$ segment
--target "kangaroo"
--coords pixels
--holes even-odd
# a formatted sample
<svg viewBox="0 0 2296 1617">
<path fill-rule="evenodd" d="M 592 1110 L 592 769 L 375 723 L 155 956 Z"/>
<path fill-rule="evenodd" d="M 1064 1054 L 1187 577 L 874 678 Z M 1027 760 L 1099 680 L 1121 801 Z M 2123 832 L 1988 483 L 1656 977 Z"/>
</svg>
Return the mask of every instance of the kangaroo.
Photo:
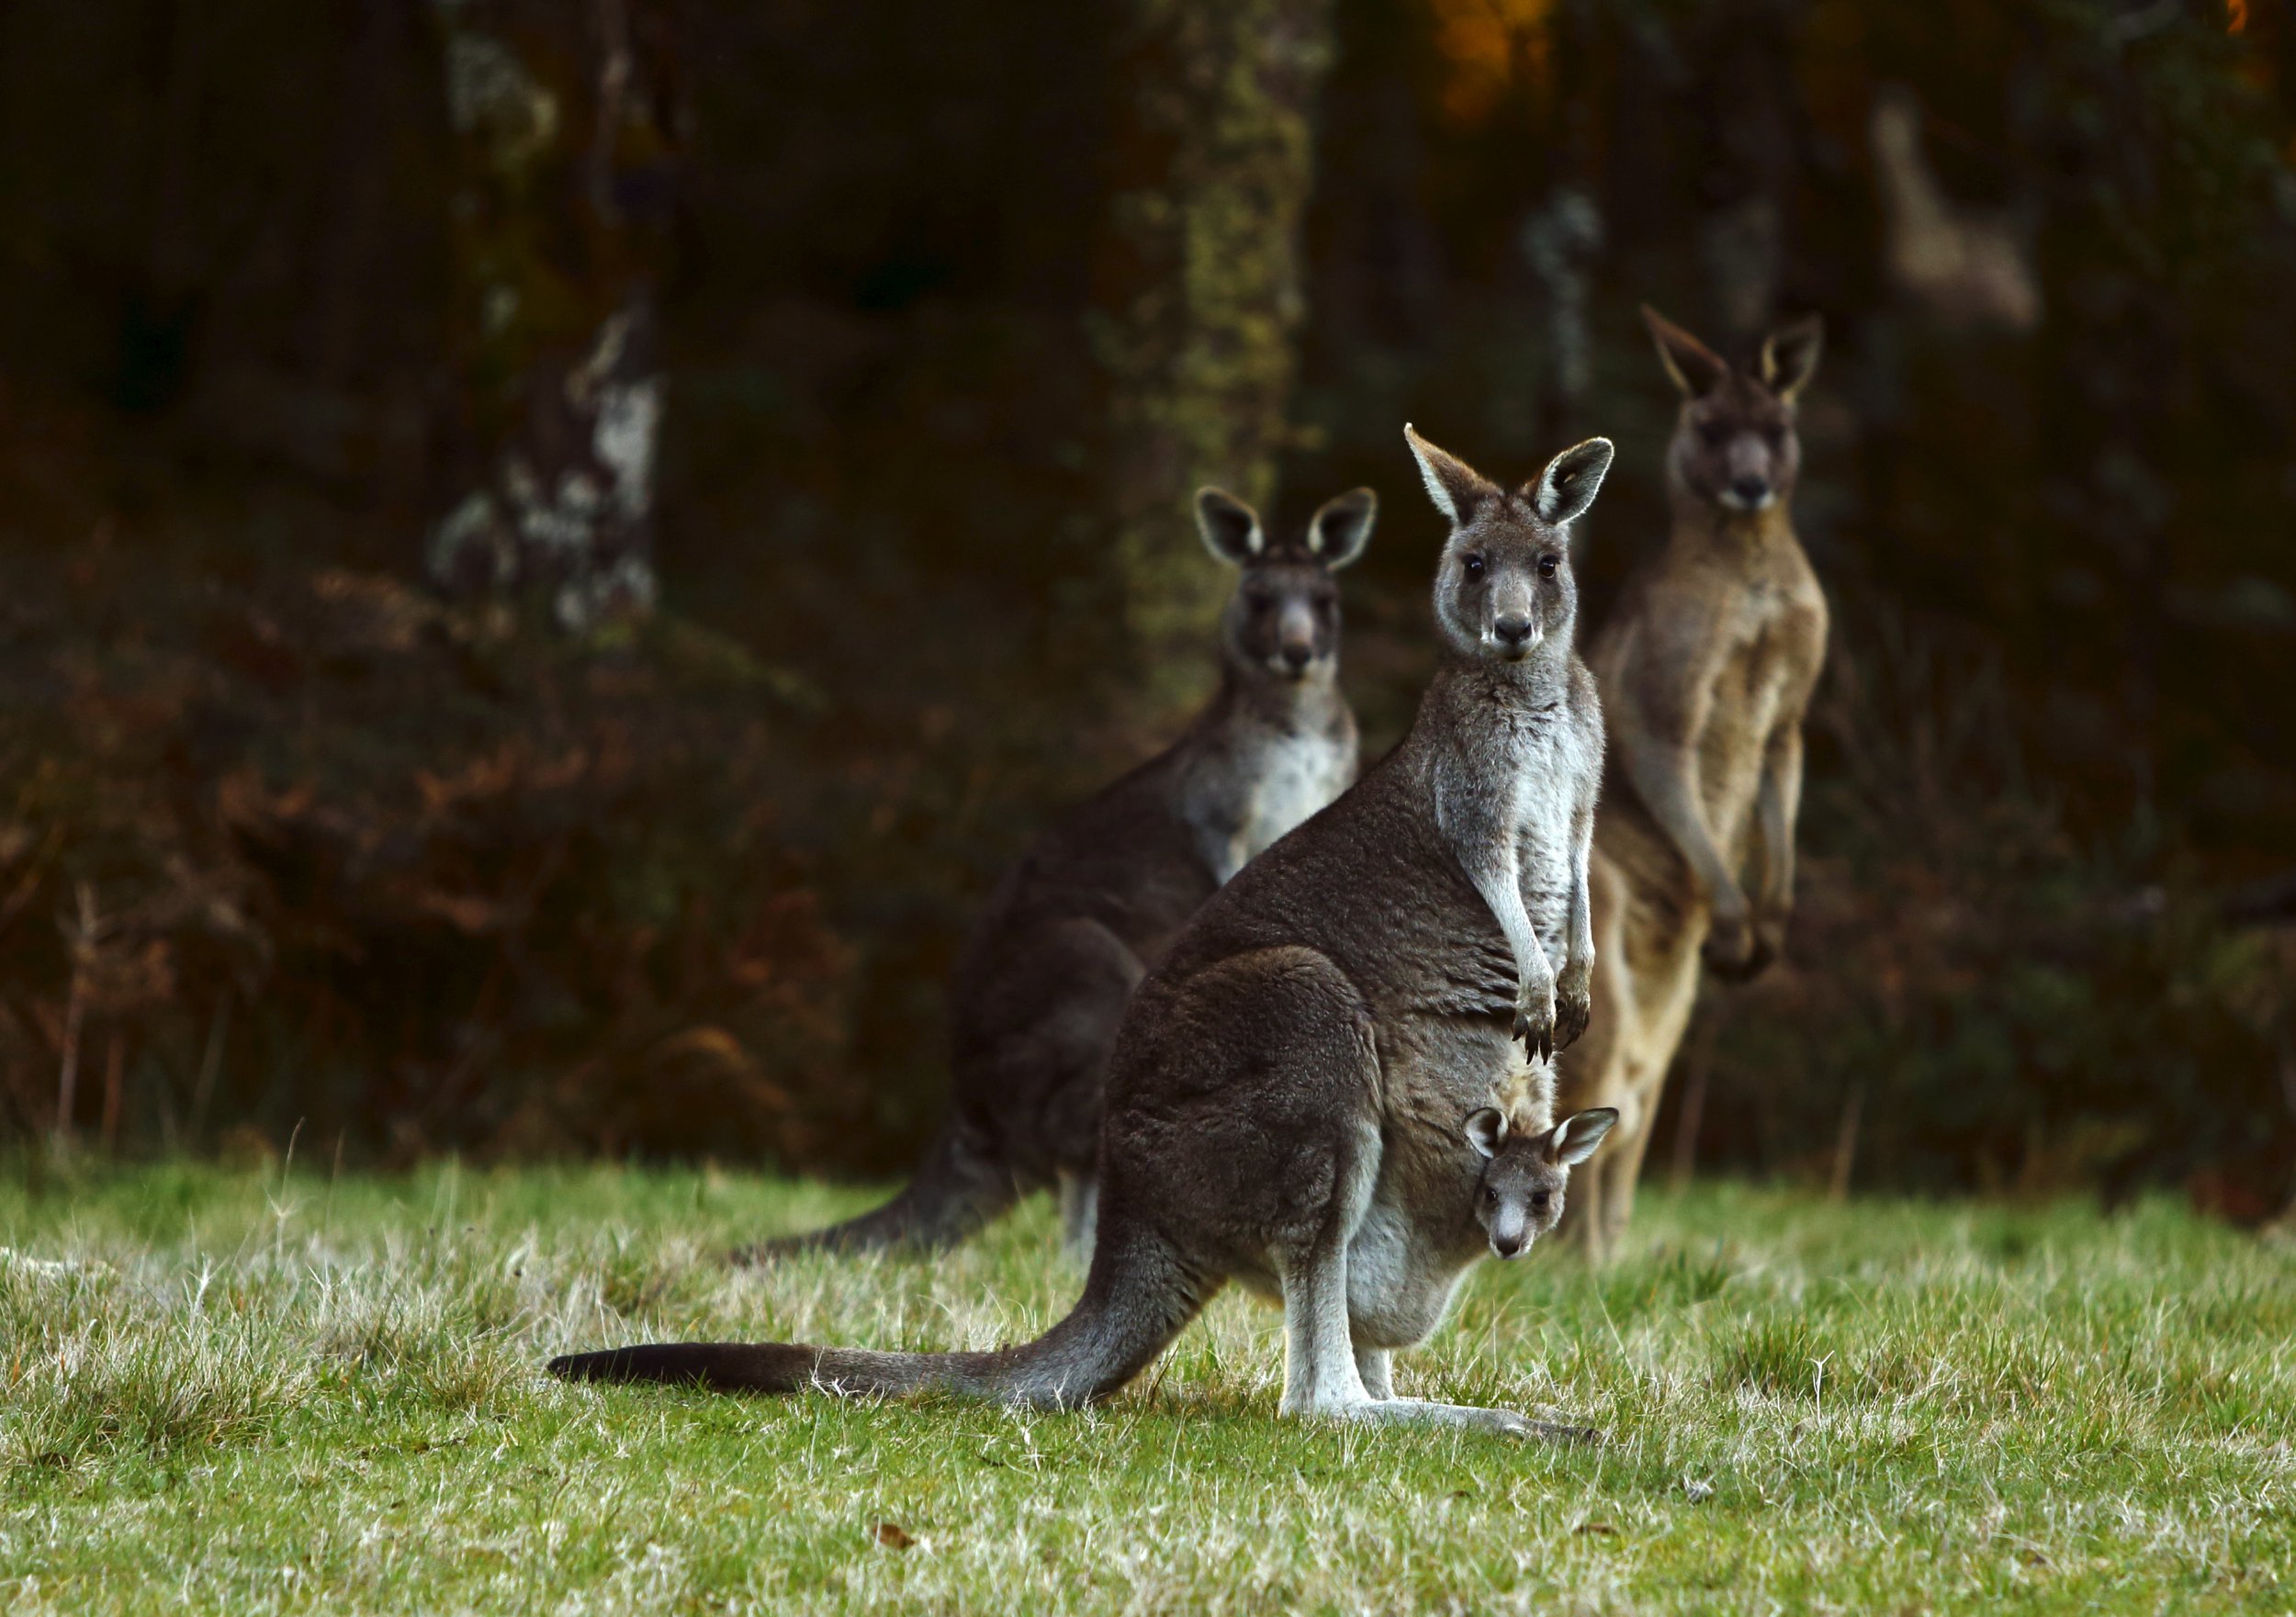
<svg viewBox="0 0 2296 1617">
<path fill-rule="evenodd" d="M 1825 657 L 1829 608 L 1791 523 L 1790 504 L 1800 464 L 1795 404 L 1818 362 L 1822 327 L 1814 316 L 1778 328 L 1761 346 L 1759 375 L 1739 370 L 1646 306 L 1643 311 L 1666 371 L 1683 397 L 1665 466 L 1673 521 L 1665 550 L 1634 577 L 1590 653 L 1611 727 L 1610 775 L 1593 859 L 1596 1031 L 1561 1068 L 1561 1093 L 1570 1104 L 1617 1108 L 1617 1140 L 1591 1173 L 1570 1225 L 1593 1260 L 1606 1259 L 1626 1223 L 1663 1082 L 1694 1006 L 1701 960 L 1725 980 L 1756 975 L 1782 952 L 1793 898 L 1795 830 L 1803 774 L 1802 720 Z M 1739 882 L 1750 853 L 1755 856 L 1751 900 Z"/>
<path fill-rule="evenodd" d="M 1475 1199 L 1475 1221 L 1486 1237 L 1492 1255 L 1506 1262 L 1522 1255 L 1540 1237 L 1553 1230 L 1562 1215 L 1570 1168 L 1585 1162 L 1618 1118 L 1615 1108 L 1595 1108 L 1574 1115 L 1543 1133 L 1514 1129 L 1508 1113 L 1497 1107 L 1483 1107 L 1468 1116 L 1464 1131 L 1468 1143 L 1483 1161 Z"/>
<path fill-rule="evenodd" d="M 1177 741 L 1090 799 L 1039 838 L 998 882 L 951 973 L 953 1106 L 911 1185 L 887 1205 L 844 1224 L 744 1249 L 745 1259 L 800 1249 L 940 1248 L 957 1243 L 1033 1189 L 1059 1186 L 1071 1244 L 1088 1252 L 1103 1068 L 1127 1000 L 1184 922 L 1248 860 L 1347 788 L 1358 770 L 1358 729 L 1336 679 L 1341 620 L 1335 572 L 1361 556 L 1376 520 L 1376 495 L 1363 488 L 1327 501 L 1296 542 L 1270 545 L 1253 509 L 1221 490 L 1204 488 L 1196 500 L 1200 535 L 1216 558 L 1240 570 L 1221 624 L 1221 684 Z"/>
<path fill-rule="evenodd" d="M 1407 736 L 1338 800 L 1250 863 L 1199 912 L 1131 997 L 1110 1058 L 1101 1136 L 1099 1226 L 1082 1299 L 1035 1342 L 989 1353 L 895 1353 L 784 1344 L 661 1344 L 559 1357 L 550 1368 L 568 1379 L 699 1382 L 727 1390 L 910 1394 L 929 1389 L 1042 1408 L 1077 1407 L 1115 1392 L 1152 1362 L 1230 1278 L 1280 1298 L 1287 1334 L 1283 1413 L 1353 1420 L 1432 1421 L 1515 1433 L 1585 1436 L 1506 1411 L 1394 1397 L 1389 1356 L 1433 1331 L 1474 1252 L 1470 1213 L 1477 1173 L 1459 1148 L 1459 1118 L 1496 1104 L 1542 1130 L 1553 1108 L 1551 1054 L 1586 1025 L 1593 941 L 1587 880 L 1603 732 L 1595 685 L 1573 646 L 1576 598 L 1565 529 L 1594 499 L 1614 451 L 1600 438 L 1563 452 L 1519 490 L 1504 489 L 1405 428 L 1431 497 L 1452 524 L 1434 584 L 1439 667 Z"/>
</svg>

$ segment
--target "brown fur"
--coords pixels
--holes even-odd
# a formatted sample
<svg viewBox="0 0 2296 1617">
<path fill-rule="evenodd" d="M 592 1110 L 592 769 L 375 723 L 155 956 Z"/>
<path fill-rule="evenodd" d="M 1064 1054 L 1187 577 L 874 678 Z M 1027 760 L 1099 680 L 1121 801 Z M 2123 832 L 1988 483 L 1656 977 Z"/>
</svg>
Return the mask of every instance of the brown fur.
<svg viewBox="0 0 2296 1617">
<path fill-rule="evenodd" d="M 1818 330 L 1814 319 L 1783 328 L 1766 342 L 1759 376 L 1732 367 L 1688 334 L 1645 309 L 1662 362 L 1685 395 L 1666 462 L 1673 520 L 1665 550 L 1636 576 L 1590 654 L 1610 730 L 1609 769 L 1594 840 L 1592 884 L 1596 962 L 1591 1029 L 1561 1066 L 1562 1109 L 1611 1106 L 1622 1114 L 1613 1146 L 1590 1166 L 1568 1222 L 1594 1259 L 1607 1257 L 1626 1226 L 1664 1079 L 1694 1005 L 1701 960 L 1725 978 L 1750 978 L 1781 952 L 1793 898 L 1793 846 L 1801 780 L 1803 716 L 1825 657 L 1828 603 L 1793 530 L 1788 505 L 1800 462 L 1793 400 L 1817 362 Z"/>
</svg>

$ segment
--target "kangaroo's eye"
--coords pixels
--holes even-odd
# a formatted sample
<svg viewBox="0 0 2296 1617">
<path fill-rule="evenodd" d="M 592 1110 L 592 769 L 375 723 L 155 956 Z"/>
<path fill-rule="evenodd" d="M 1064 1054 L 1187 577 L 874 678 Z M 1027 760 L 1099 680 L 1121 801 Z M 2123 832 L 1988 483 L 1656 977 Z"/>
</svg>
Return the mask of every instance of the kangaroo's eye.
<svg viewBox="0 0 2296 1617">
<path fill-rule="evenodd" d="M 1537 571 L 1542 578 L 1553 578 L 1559 568 L 1559 557 L 1554 555 L 1545 555 L 1540 557 L 1537 563 Z"/>
<path fill-rule="evenodd" d="M 1488 1205 L 1495 1205 L 1498 1200 L 1498 1195 L 1494 1188 L 1487 1186 L 1482 1189 L 1482 1199 Z"/>
<path fill-rule="evenodd" d="M 1470 554 L 1464 558 L 1462 565 L 1467 578 L 1471 580 L 1480 579 L 1485 573 L 1486 566 L 1484 559 L 1479 555 Z"/>
<path fill-rule="evenodd" d="M 1703 443 L 1710 448 L 1719 448 L 1726 445 L 1732 435 L 1732 430 L 1728 424 L 1717 421 L 1709 421 L 1701 424 L 1698 430 Z"/>
<path fill-rule="evenodd" d="M 1532 1194 L 1532 1204 L 1535 1210 L 1545 1212 L 1550 1205 L 1550 1193 L 1542 1190 Z"/>
</svg>

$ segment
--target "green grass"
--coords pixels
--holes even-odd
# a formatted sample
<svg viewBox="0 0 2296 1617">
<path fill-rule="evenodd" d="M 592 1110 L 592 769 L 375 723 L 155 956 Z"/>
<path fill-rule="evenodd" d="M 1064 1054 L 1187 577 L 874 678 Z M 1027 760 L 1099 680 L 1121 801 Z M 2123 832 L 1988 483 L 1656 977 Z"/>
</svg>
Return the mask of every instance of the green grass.
<svg viewBox="0 0 2296 1617">
<path fill-rule="evenodd" d="M 946 1264 L 812 1259 L 751 1277 L 716 1261 L 732 1241 L 848 1210 L 861 1196 L 713 1173 L 478 1172 L 445 1166 L 405 1179 L 316 1178 L 176 1167 L 11 1177 L 0 1197 L 0 1607 L 13 1612 L 132 1610 L 936 1611 L 2291 1611 L 2296 1600 L 2296 1252 L 2148 1205 L 2108 1221 L 2086 1208 L 1818 1201 L 1724 1185 L 1648 1202 L 1636 1254 L 1597 1279 L 1558 1252 L 1480 1270 L 1446 1331 L 1399 1366 L 1400 1390 L 1588 1418 L 1610 1438 L 1581 1450 L 1434 1431 L 1315 1429 L 1276 1420 L 1281 1344 L 1274 1313 L 1232 1293 L 1139 1386 L 1097 1412 L 1069 1416 L 558 1387 L 537 1373 L 549 1353 L 639 1338 L 705 1335 L 981 1346 L 1036 1331 L 1066 1305 L 1077 1281 L 1040 1205 Z"/>
</svg>

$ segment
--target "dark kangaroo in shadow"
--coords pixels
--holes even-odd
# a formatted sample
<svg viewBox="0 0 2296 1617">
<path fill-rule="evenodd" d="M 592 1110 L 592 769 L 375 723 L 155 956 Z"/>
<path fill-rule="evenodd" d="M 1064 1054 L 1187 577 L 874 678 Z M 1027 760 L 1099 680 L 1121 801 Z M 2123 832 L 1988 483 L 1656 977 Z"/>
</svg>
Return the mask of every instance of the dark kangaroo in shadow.
<svg viewBox="0 0 2296 1617">
<path fill-rule="evenodd" d="M 885 1206 L 839 1225 L 744 1249 L 745 1260 L 803 1249 L 940 1248 L 959 1242 L 1034 1189 L 1059 1187 L 1073 1243 L 1088 1252 L 1105 1063 L 1129 996 L 1182 926 L 1241 866 L 1346 789 L 1358 771 L 1357 725 L 1336 680 L 1341 620 L 1335 571 L 1361 555 L 1377 518 L 1374 493 L 1359 488 L 1325 503 L 1299 539 L 1271 544 L 1250 506 L 1209 488 L 1198 495 L 1198 519 L 1206 546 L 1240 573 L 1221 624 L 1220 688 L 1175 744 L 1102 791 L 1046 831 L 1000 880 L 960 956 L 951 980 L 952 1095 L 950 1114 L 910 1185 Z"/>
<path fill-rule="evenodd" d="M 1230 1278 L 1281 1297 L 1287 1337 L 1284 1413 L 1356 1420 L 1429 1421 L 1559 1436 L 1584 1435 L 1511 1412 L 1392 1397 L 1388 1354 L 1421 1341 L 1441 1320 L 1462 1273 L 1487 1246 L 1477 1211 L 1486 1162 L 1466 1139 L 1466 1119 L 1491 1106 L 1544 1132 L 1552 1110 L 1551 1050 L 1584 1027 L 1593 957 L 1587 877 L 1603 736 L 1593 682 L 1572 646 L 1576 602 L 1565 529 L 1593 500 L 1613 453 L 1599 438 L 1565 451 L 1520 489 L 1504 489 L 1405 429 L 1432 497 L 1452 523 L 1435 584 L 1440 665 L 1408 736 L 1350 791 L 1251 863 L 1201 909 L 1131 998 L 1109 1067 L 1097 1242 L 1082 1299 L 1038 1341 L 990 1353 L 904 1353 L 787 1344 L 668 1343 L 560 1357 L 550 1369 L 565 1378 L 702 1384 L 731 1391 L 905 1394 L 935 1390 L 1038 1407 L 1076 1407 L 1116 1391 L 1149 1364 Z M 1549 1161 L 1562 1166 L 1606 1119 L 1569 1119 L 1546 1145 Z"/>
</svg>

